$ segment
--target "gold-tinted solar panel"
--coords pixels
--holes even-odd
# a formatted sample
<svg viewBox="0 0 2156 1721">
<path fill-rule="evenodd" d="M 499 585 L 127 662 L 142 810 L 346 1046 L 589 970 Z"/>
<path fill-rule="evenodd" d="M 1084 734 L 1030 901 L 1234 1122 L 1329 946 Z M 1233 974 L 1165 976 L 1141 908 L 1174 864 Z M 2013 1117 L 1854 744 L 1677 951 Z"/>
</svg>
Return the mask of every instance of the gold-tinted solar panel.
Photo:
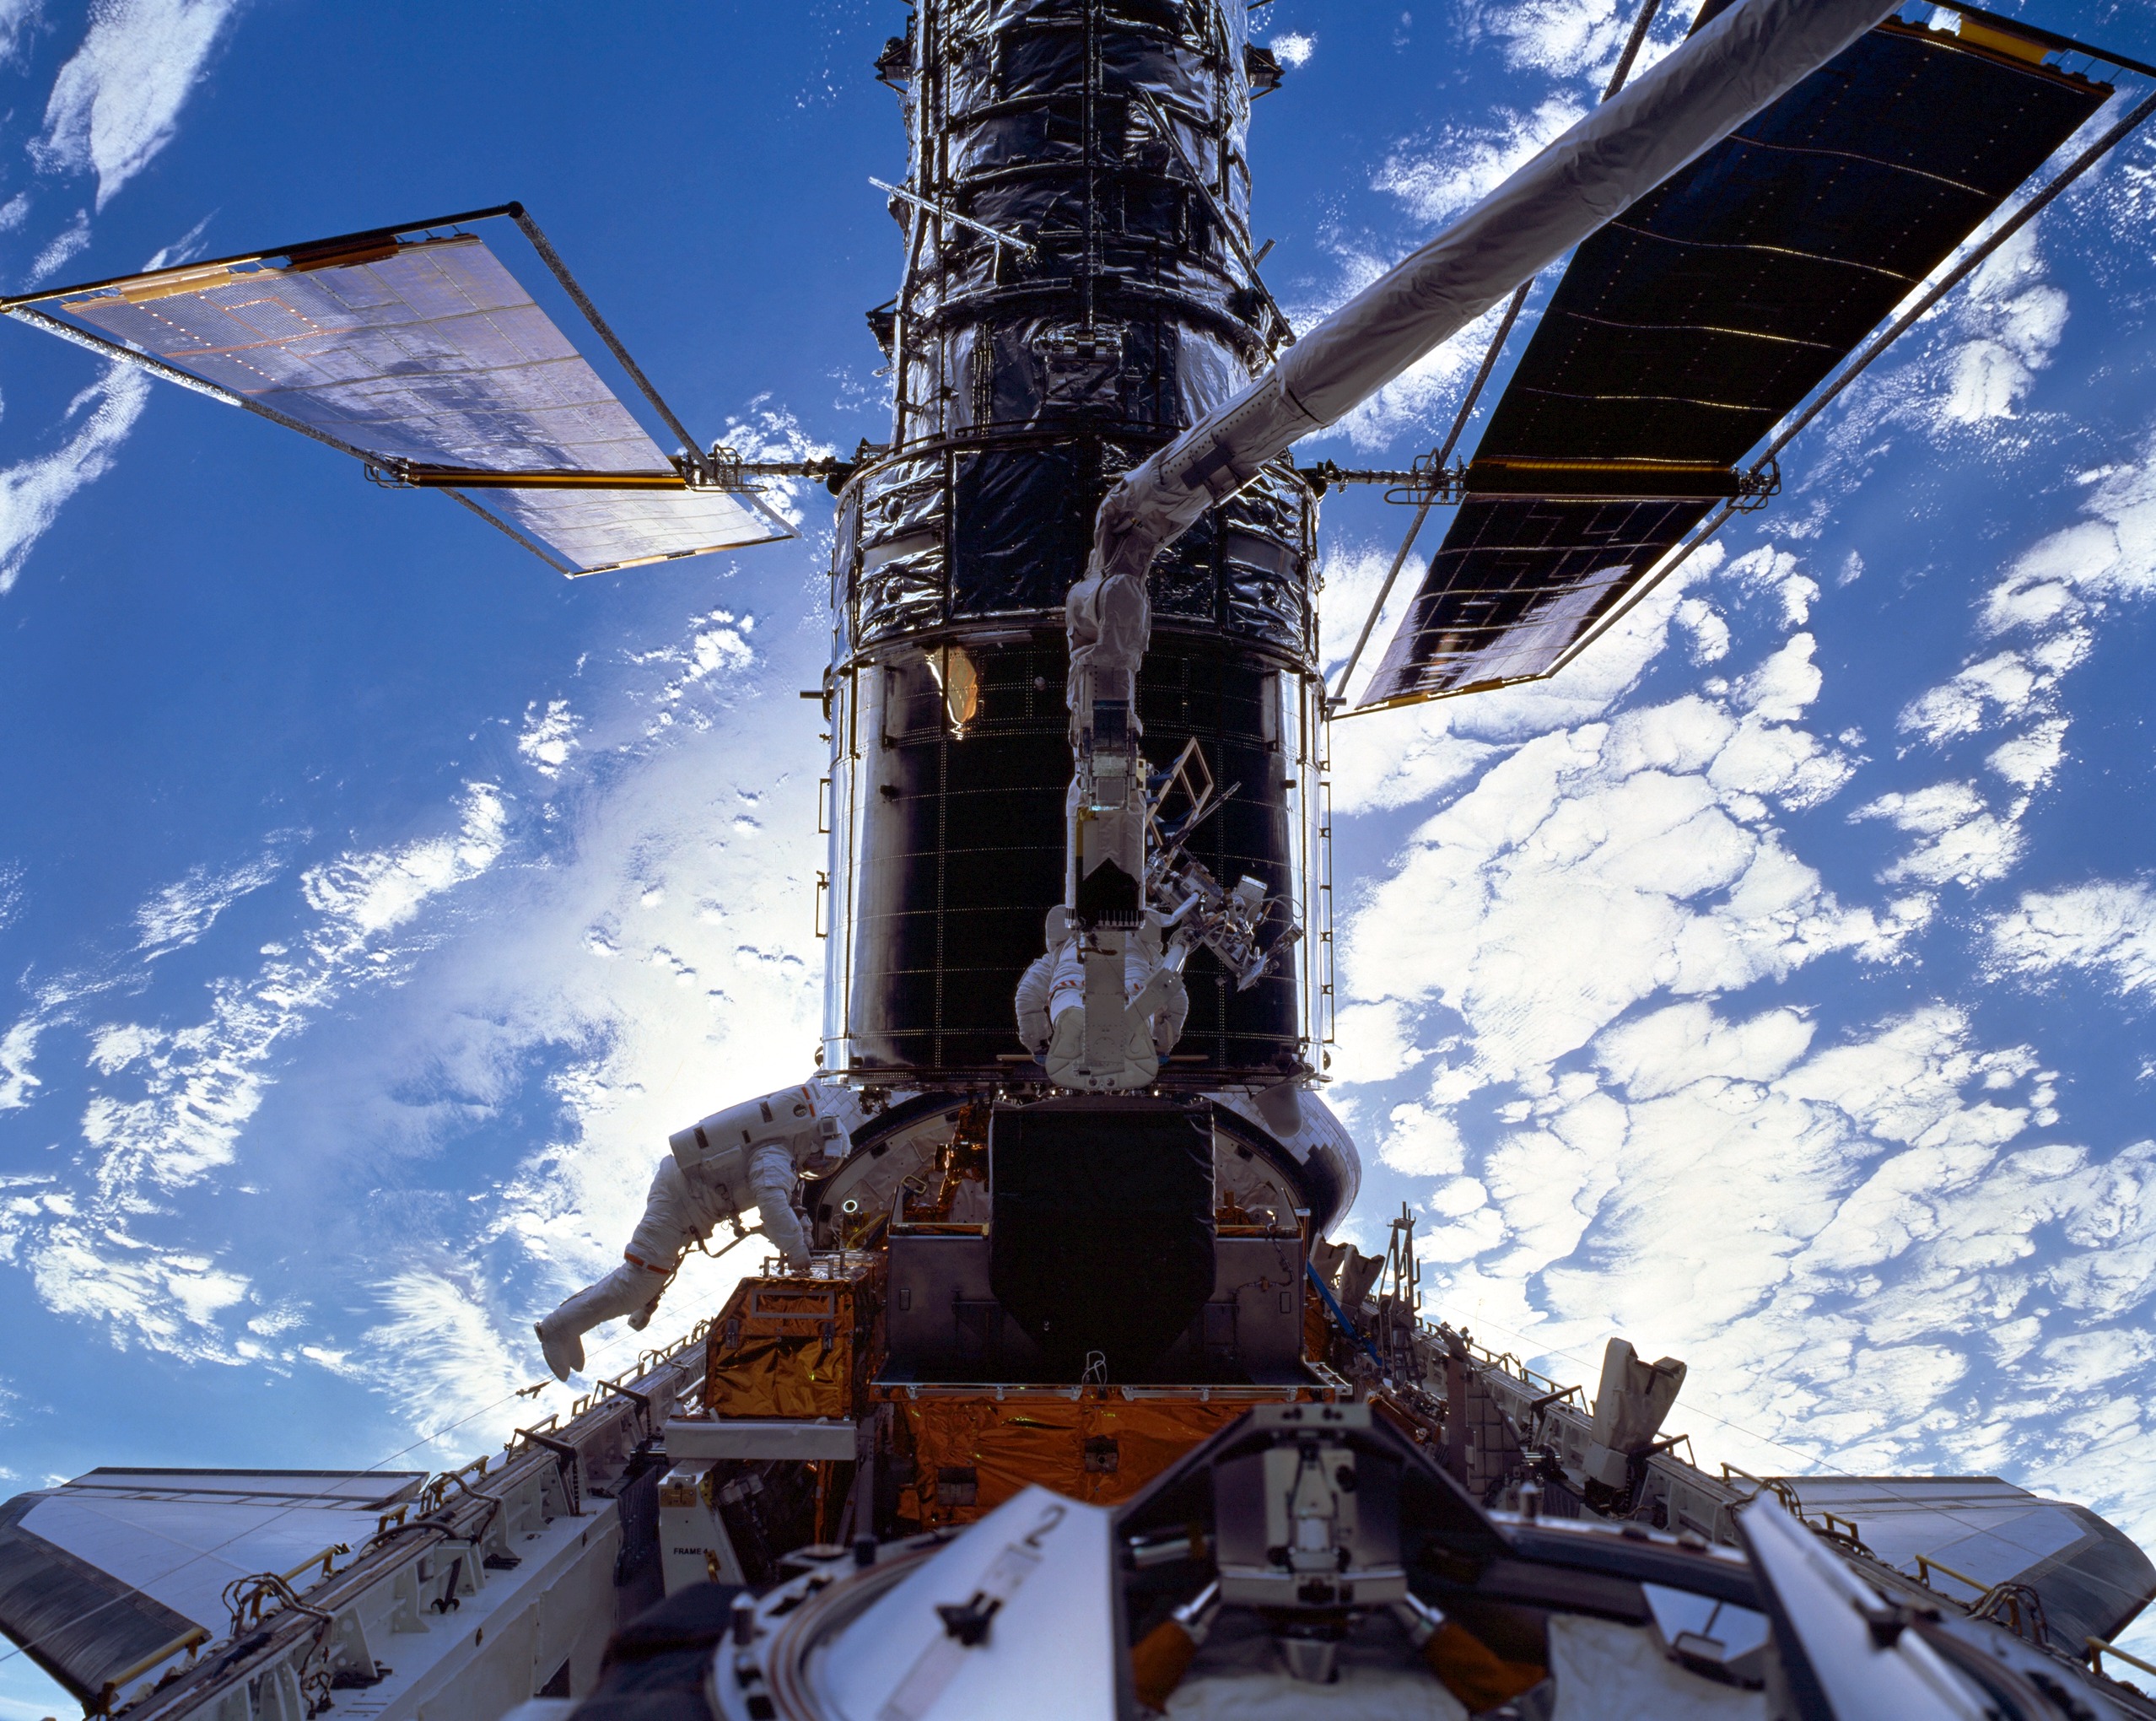
<svg viewBox="0 0 2156 1721">
<path fill-rule="evenodd" d="M 404 463 L 513 472 L 669 473 L 670 461 L 595 370 L 477 235 L 461 234 L 403 242 L 388 240 L 315 257 L 296 253 L 283 267 L 261 262 L 213 265 L 125 281 L 61 301 L 59 310 L 191 375 L 325 433 L 393 468 Z M 751 493 L 713 488 L 641 489 L 489 488 L 488 499 L 519 532 L 553 549 L 569 573 L 589 573 L 789 537 L 791 528 Z"/>
</svg>

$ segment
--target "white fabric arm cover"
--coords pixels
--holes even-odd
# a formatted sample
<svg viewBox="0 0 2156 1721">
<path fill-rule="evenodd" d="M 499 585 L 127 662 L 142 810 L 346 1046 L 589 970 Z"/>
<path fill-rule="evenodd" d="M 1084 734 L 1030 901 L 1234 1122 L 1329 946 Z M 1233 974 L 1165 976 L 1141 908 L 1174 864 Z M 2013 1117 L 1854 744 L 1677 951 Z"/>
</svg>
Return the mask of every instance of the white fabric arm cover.
<svg viewBox="0 0 2156 1721">
<path fill-rule="evenodd" d="M 1155 553 L 1301 438 L 1332 424 L 1842 50 L 1892 9 L 1880 0 L 1742 0 L 1541 152 L 1463 216 L 1297 341 L 1273 370 L 1124 476 L 1102 502 L 1087 578 L 1072 591 L 1066 607 L 1075 687 L 1080 668 L 1137 670 L 1148 634 L 1144 578 Z"/>
<path fill-rule="evenodd" d="M 760 1146 L 752 1152 L 748 1162 L 748 1188 L 760 1211 L 758 1228 L 780 1252 L 790 1269 L 804 1270 L 811 1264 L 807 1240 L 791 1203 L 797 1175 L 794 1154 L 787 1146 L 774 1143 Z"/>
<path fill-rule="evenodd" d="M 1021 976 L 1014 1001 L 1021 1044 L 1037 1055 L 1044 1050 L 1050 1039 L 1049 995 L 1058 958 L 1058 949 L 1052 949 L 1033 960 Z"/>
</svg>

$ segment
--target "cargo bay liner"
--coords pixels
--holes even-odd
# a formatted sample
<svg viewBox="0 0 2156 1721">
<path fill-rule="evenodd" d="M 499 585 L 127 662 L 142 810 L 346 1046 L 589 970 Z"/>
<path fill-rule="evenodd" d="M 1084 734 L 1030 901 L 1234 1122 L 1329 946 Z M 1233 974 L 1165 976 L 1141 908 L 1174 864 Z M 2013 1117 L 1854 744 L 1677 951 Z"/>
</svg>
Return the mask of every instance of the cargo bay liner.
<svg viewBox="0 0 2156 1721">
<path fill-rule="evenodd" d="M 1076 1714 L 2156 1716 L 2110 1643 L 2156 1589 L 2156 1567 L 2100 1518 L 1990 1478 L 1765 1477 L 1705 1470 L 1663 1427 L 1685 1372 L 1613 1340 L 1593 1400 L 1420 1315 L 1411 1214 L 1381 1260 L 1326 1238 L 1356 1193 L 1355 1149 L 1322 1105 L 1330 990 L 1323 776 L 1329 716 L 1550 673 L 1735 510 L 1771 495 L 1780 450 L 1883 346 L 2156 106 L 2099 111 L 2137 64 L 1970 7 L 1889 17 L 1875 0 L 1711 0 L 1681 50 L 1627 84 L 1647 6 L 1603 108 L 1346 308 L 1297 338 L 1259 278 L 1243 145 L 1249 103 L 1280 72 L 1220 0 L 926 0 L 877 62 L 909 122 L 902 290 L 869 317 L 898 379 L 892 441 L 849 460 L 758 467 L 690 437 L 517 205 L 7 300 L 14 317 L 286 424 L 362 460 L 378 483 L 446 491 L 566 573 L 592 573 L 783 537 L 759 479 L 822 476 L 838 498 L 832 613 L 828 1013 L 817 1079 L 685 1130 L 670 1173 L 687 1233 L 746 1223 L 751 1159 L 799 1184 L 756 1217 L 779 1250 L 692 1335 L 450 1474 L 100 1470 L 0 1508 L 0 1626 L 99 1713 L 288 1721 L 319 1715 L 960 1716 L 1034 1708 Z M 1313 602 L 1317 494 L 1360 478 L 1459 512 L 1360 705 L 1319 681 Z M 1404 473 L 1297 470 L 1286 450 L 1510 294 L 1500 335 L 1447 443 Z M 487 243 L 508 218 L 644 403 L 633 414 Z M 1447 463 L 1535 273 L 1572 256 L 1469 461 Z M 620 1314 L 649 1320 L 672 1261 L 635 1259 Z M 2008 214 L 2009 202 L 2062 148 L 2078 148 Z"/>
</svg>

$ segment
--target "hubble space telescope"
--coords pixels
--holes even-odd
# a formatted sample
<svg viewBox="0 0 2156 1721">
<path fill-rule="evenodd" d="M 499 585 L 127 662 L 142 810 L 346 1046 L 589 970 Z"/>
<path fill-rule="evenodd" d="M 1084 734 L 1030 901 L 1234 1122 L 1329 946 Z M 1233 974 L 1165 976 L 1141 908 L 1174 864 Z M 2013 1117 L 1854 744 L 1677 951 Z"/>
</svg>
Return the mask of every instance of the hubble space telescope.
<svg viewBox="0 0 2156 1721">
<path fill-rule="evenodd" d="M 1631 77 L 1657 0 L 1646 0 L 1603 104 L 1467 213 L 1314 328 L 1292 329 L 1261 277 L 1245 142 L 1252 102 L 1282 79 L 1238 0 L 919 0 L 875 63 L 905 113 L 908 165 L 884 191 L 904 256 L 897 294 L 867 314 L 896 394 L 889 440 L 839 457 L 760 462 L 696 440 L 631 357 L 526 210 L 515 204 L 1 300 L 0 312 L 327 443 L 389 488 L 440 490 L 565 575 L 599 574 L 790 537 L 760 485 L 821 478 L 836 499 L 826 674 L 826 1017 L 812 1069 L 676 1134 L 623 1267 L 540 1323 L 547 1362 L 566 1378 L 598 1322 L 651 1319 L 684 1249 L 752 1217 L 774 1250 L 693 1334 L 449 1478 L 252 1479 L 245 1492 L 341 1524 L 318 1578 L 263 1567 L 214 1619 L 135 1556 L 159 1510 L 250 1546 L 203 1473 L 100 1472 L 13 1506 L 0 1535 L 0 1625 L 107 1713 L 291 1721 L 342 1705 L 385 1716 L 599 1713 L 918 1718 L 1009 1713 L 1059 1692 L 1064 1714 L 2156 1716 L 2102 1659 L 2156 1586 L 2149 1561 L 2102 1519 L 1989 1478 L 1766 1479 L 1702 1470 L 1662 1428 L 1685 1371 L 1613 1341 L 1593 1403 L 1419 1314 L 1411 1215 L 1379 1259 L 1328 1238 L 1359 1184 L 1356 1146 L 1324 1103 L 1334 1004 L 1326 738 L 1341 717 L 1547 677 L 1587 648 L 1730 516 L 1772 498 L 1781 450 L 1899 335 L 2156 108 L 2140 100 L 2009 212 L 2014 196 L 2146 66 L 1959 3 L 1889 14 L 1883 0 L 1708 0 L 1680 48 Z M 1500 306 L 1497 332 L 1447 440 L 1407 471 L 1298 467 L 1290 450 Z M 1329 688 L 1318 652 L 1318 499 L 1345 483 L 1380 483 L 1415 514 L 1352 658 Z M 1453 522 L 1367 684 L 1354 673 L 1417 532 L 1439 505 Z M 1570 256 L 1469 458 L 1453 454 L 1537 276 Z M 504 260 L 527 254 L 628 385 L 626 404 Z"/>
</svg>

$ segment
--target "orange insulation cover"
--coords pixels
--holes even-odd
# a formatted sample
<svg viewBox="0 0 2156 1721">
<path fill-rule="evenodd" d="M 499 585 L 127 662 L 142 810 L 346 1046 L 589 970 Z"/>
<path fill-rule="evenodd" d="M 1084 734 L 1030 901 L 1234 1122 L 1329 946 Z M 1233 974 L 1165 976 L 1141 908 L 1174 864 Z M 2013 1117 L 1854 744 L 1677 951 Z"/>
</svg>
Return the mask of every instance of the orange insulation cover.
<svg viewBox="0 0 2156 1721">
<path fill-rule="evenodd" d="M 708 1331 L 705 1406 L 717 1416 L 743 1417 L 852 1417 L 860 1414 L 876 1348 L 877 1305 L 871 1268 L 849 1279 L 751 1278 L 743 1279 Z"/>
<path fill-rule="evenodd" d="M 1179 1399 L 1124 1400 L 1112 1392 L 1106 1399 L 1090 1392 L 1078 1400 L 1000 1402 L 988 1398 L 897 1400 L 901 1440 L 910 1442 L 915 1460 L 914 1480 L 900 1490 L 897 1515 L 923 1529 L 971 1523 L 1034 1483 L 1084 1503 L 1112 1505 L 1129 1497 L 1183 1455 L 1248 1409 L 1247 1404 Z M 939 1491 L 938 1480 L 953 1471 L 970 1472 L 971 1489 Z M 951 1497 L 955 1492 L 973 1493 L 970 1500 Z"/>
</svg>

